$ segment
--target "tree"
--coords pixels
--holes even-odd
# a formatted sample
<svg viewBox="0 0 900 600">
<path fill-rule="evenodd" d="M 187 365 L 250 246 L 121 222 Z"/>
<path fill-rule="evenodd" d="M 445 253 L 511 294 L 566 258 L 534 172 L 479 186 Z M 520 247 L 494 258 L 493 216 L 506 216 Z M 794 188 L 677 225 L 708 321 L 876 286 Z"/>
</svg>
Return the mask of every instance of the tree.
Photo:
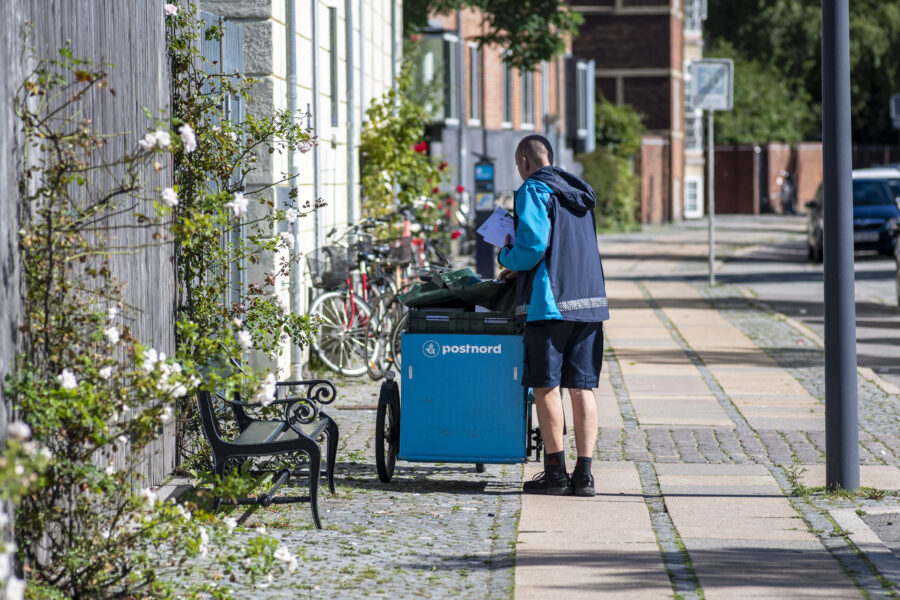
<svg viewBox="0 0 900 600">
<path fill-rule="evenodd" d="M 715 131 L 717 142 L 732 144 L 753 144 L 763 142 L 776 142 L 795 143 L 811 137 L 810 133 L 818 130 L 818 113 L 810 110 L 811 100 L 801 83 L 784 77 L 774 68 L 759 62 L 742 58 L 727 42 L 718 42 L 708 51 L 711 56 L 734 56 L 735 82 L 733 111 L 715 112 Z"/>
<path fill-rule="evenodd" d="M 731 57 L 757 62 L 791 90 L 804 89 L 810 102 L 806 114 L 795 114 L 790 116 L 805 120 L 803 138 L 820 139 L 821 91 L 821 0 L 709 0 L 709 19 L 706 25 L 707 42 L 712 46 L 721 41 L 730 42 L 734 52 Z M 852 127 L 854 140 L 860 142 L 892 142 L 895 138 L 889 118 L 888 105 L 890 94 L 900 92 L 900 56 L 894 50 L 900 43 L 900 4 L 876 0 L 854 0 L 850 5 Z M 750 84 L 736 78 L 736 91 Z"/>
<path fill-rule="evenodd" d="M 564 1 L 558 0 L 416 0 L 403 3 L 404 29 L 407 36 L 417 30 L 427 27 L 430 14 L 445 14 L 458 9 L 469 8 L 481 10 L 484 17 L 484 34 L 475 38 L 481 45 L 497 45 L 508 50 L 503 58 L 512 66 L 529 70 L 543 61 L 563 53 L 566 49 L 566 39 L 577 34 L 578 27 L 583 21 L 581 15 L 568 9 Z"/>
</svg>

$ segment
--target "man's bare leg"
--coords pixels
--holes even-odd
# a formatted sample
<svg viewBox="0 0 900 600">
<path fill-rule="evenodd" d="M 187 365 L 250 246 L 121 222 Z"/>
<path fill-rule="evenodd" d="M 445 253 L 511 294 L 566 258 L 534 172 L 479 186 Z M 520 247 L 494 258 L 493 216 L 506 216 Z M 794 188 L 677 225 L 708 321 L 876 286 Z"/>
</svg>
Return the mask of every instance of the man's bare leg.
<svg viewBox="0 0 900 600">
<path fill-rule="evenodd" d="M 564 417 L 559 386 L 551 388 L 533 388 L 533 393 L 537 410 L 541 435 L 543 441 L 545 453 L 555 453 L 564 450 L 563 436 L 564 426 Z M 596 437 L 596 425 L 595 432 Z"/>
<path fill-rule="evenodd" d="M 544 445 L 544 471 L 540 476 L 523 484 L 523 493 L 562 495 L 569 493 L 570 489 L 568 474 L 565 465 L 565 456 L 563 440 L 564 418 L 559 387 L 551 388 L 534 388 L 533 392 L 537 409 L 541 434 Z"/>
<path fill-rule="evenodd" d="M 598 412 L 596 399 L 592 389 L 569 389 L 573 410 L 574 430 L 578 457 L 593 457 L 598 431 Z"/>
</svg>

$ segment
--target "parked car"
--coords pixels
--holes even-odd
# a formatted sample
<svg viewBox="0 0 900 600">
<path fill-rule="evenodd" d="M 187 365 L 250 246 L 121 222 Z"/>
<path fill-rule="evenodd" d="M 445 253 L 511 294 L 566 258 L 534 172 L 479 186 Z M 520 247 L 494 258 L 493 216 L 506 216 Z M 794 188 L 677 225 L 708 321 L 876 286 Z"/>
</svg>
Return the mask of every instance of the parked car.
<svg viewBox="0 0 900 600">
<path fill-rule="evenodd" d="M 895 242 L 894 248 L 895 268 L 895 281 L 898 306 L 900 306 L 900 221 L 894 226 Z"/>
<path fill-rule="evenodd" d="M 854 249 L 860 251 L 864 250 L 875 251 L 889 256 L 894 254 L 898 234 L 897 226 L 900 221 L 900 168 L 872 168 L 853 170 L 852 176 Z M 821 184 L 816 193 L 815 199 L 806 205 L 809 210 L 809 218 L 807 226 L 807 247 L 809 260 L 821 263 L 823 256 L 823 214 L 822 207 L 823 193 Z"/>
</svg>

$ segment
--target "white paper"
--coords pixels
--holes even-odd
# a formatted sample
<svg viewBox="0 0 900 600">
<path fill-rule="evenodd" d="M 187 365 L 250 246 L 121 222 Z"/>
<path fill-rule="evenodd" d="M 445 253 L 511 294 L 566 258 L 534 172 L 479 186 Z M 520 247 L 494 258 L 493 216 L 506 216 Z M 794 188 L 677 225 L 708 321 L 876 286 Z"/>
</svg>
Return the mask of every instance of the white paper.
<svg viewBox="0 0 900 600">
<path fill-rule="evenodd" d="M 506 245 L 506 237 L 509 236 L 509 242 L 511 246 L 515 245 L 515 230 L 513 217 L 506 212 L 502 207 L 497 207 L 494 211 L 481 227 L 478 228 L 477 233 L 483 237 L 485 241 L 498 248 Z"/>
</svg>

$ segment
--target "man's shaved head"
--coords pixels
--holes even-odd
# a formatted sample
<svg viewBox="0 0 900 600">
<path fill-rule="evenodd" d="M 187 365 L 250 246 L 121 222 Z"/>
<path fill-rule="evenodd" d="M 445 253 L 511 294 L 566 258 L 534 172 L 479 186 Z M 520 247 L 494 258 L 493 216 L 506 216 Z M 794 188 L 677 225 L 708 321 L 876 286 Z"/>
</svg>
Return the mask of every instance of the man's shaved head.
<svg viewBox="0 0 900 600">
<path fill-rule="evenodd" d="M 523 138 L 519 143 L 516 150 L 516 156 L 517 162 L 522 157 L 526 157 L 531 164 L 544 166 L 553 164 L 553 150 L 551 144 L 544 136 L 537 134 L 532 134 Z"/>
<path fill-rule="evenodd" d="M 548 140 L 543 136 L 536 134 L 532 134 L 523 138 L 518 145 L 515 154 L 515 163 L 523 180 L 527 179 L 536 171 L 543 167 L 552 166 L 553 162 L 553 150 Z"/>
</svg>

